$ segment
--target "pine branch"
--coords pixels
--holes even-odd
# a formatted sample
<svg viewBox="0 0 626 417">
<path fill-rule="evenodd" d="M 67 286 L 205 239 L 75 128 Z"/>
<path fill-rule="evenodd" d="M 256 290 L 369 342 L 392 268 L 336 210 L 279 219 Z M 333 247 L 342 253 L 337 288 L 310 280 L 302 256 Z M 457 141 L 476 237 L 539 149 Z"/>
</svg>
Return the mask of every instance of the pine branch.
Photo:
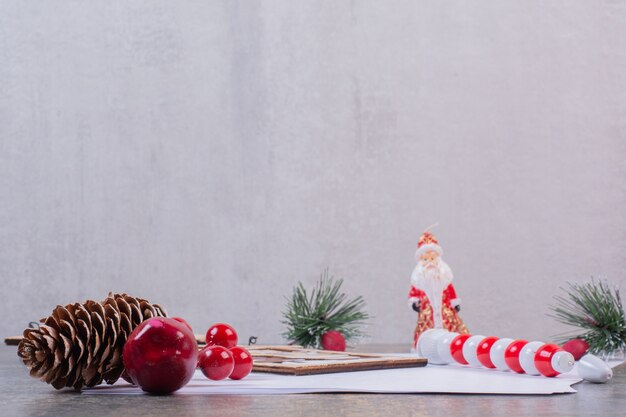
<svg viewBox="0 0 626 417">
<path fill-rule="evenodd" d="M 588 343 L 590 352 L 597 353 L 605 351 L 610 352 L 626 348 L 626 319 L 618 288 L 611 289 L 606 281 L 596 281 L 592 278 L 591 283 L 575 284 L 568 283 L 568 289 L 561 289 L 566 292 L 565 296 L 555 296 L 556 305 L 550 307 L 553 313 L 549 316 L 568 326 L 579 328 L 578 332 L 574 334 L 570 332 L 558 335 L 560 341 L 566 341 L 573 338 L 582 338 Z"/>
<path fill-rule="evenodd" d="M 365 303 L 361 295 L 349 301 L 346 294 L 341 292 L 342 279 L 335 280 L 330 275 L 327 268 L 322 273 L 319 281 L 309 295 L 301 282 L 295 287 L 291 298 L 287 300 L 286 310 L 283 314 L 284 319 L 282 323 L 287 325 L 287 331 L 283 333 L 284 337 L 293 343 L 308 347 L 319 347 L 322 335 L 331 330 L 339 331 L 347 341 L 364 335 L 359 328 L 370 316 L 364 311 Z"/>
</svg>

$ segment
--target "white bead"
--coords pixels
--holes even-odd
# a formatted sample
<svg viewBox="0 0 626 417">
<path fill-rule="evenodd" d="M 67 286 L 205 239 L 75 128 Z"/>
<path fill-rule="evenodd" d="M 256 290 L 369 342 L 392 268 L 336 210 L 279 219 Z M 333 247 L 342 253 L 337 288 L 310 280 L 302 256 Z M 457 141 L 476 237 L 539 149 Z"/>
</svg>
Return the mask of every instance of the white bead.
<svg viewBox="0 0 626 417">
<path fill-rule="evenodd" d="M 452 341 L 455 337 L 459 335 L 459 333 L 448 332 L 440 336 L 437 341 L 437 351 L 442 362 L 449 364 L 455 362 L 454 358 L 452 356 L 450 349 L 450 345 Z"/>
<path fill-rule="evenodd" d="M 462 349 L 464 357 L 469 364 L 470 365 L 476 367 L 483 367 L 477 356 L 477 348 L 481 341 L 485 339 L 486 336 L 480 335 L 475 335 L 468 338 L 464 344 Z"/>
<path fill-rule="evenodd" d="M 505 356 L 504 356 L 506 348 L 514 341 L 514 339 L 508 338 L 502 338 L 495 342 L 492 346 L 490 350 L 490 359 L 496 368 L 497 369 L 503 371 L 508 371 L 509 369 L 505 361 Z"/>
<path fill-rule="evenodd" d="M 527 343 L 522 349 L 519 356 L 519 361 L 522 368 L 526 374 L 531 375 L 540 375 L 540 373 L 535 366 L 535 355 L 538 349 L 546 343 L 538 341 L 532 341 L 534 342 Z"/>
<path fill-rule="evenodd" d="M 554 370 L 559 373 L 565 373 L 570 371 L 573 369 L 575 362 L 574 356 L 570 353 L 566 351 L 556 351 L 551 359 L 551 365 Z"/>
</svg>

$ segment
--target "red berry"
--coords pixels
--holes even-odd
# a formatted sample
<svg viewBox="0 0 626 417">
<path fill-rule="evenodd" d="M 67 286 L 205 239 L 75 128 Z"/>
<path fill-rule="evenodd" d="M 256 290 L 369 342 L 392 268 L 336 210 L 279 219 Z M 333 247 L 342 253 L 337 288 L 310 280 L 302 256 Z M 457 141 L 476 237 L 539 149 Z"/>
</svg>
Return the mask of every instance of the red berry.
<svg viewBox="0 0 626 417">
<path fill-rule="evenodd" d="M 480 363 L 484 366 L 488 368 L 495 368 L 495 366 L 491 360 L 490 356 L 490 352 L 491 348 L 498 339 L 499 338 L 491 336 L 493 337 L 488 337 L 484 339 L 478 344 L 477 349 L 477 358 Z"/>
<path fill-rule="evenodd" d="M 563 344 L 562 348 L 573 355 L 575 360 L 579 360 L 586 353 L 589 348 L 588 344 L 585 340 L 581 339 L 573 339 Z"/>
<path fill-rule="evenodd" d="M 123 362 L 129 377 L 146 392 L 161 394 L 166 394 L 177 390 L 186 384 L 192 377 L 196 367 L 198 351 L 197 343 L 192 332 L 181 323 L 170 318 L 157 317 L 144 320 L 129 336 L 123 348 Z"/>
<path fill-rule="evenodd" d="M 525 372 L 520 363 L 519 358 L 522 348 L 529 343 L 525 340 L 515 340 L 506 348 L 504 356 L 505 358 L 505 362 L 509 368 L 513 371 L 517 373 L 523 373 Z"/>
<path fill-rule="evenodd" d="M 177 321 L 183 324 L 184 325 L 193 333 L 193 329 L 192 328 L 188 323 L 187 321 L 182 318 L 178 317 L 172 317 L 172 319 Z"/>
<path fill-rule="evenodd" d="M 450 344 L 450 352 L 453 358 L 460 364 L 467 365 L 468 363 L 463 354 L 463 346 L 467 340 L 471 336 L 468 334 L 460 334 L 454 338 Z"/>
<path fill-rule="evenodd" d="M 228 377 L 233 372 L 234 366 L 234 357 L 228 349 L 222 346 L 216 345 L 206 347 L 200 352 L 198 364 L 201 370 L 206 377 L 212 380 L 222 380 Z"/>
<path fill-rule="evenodd" d="M 332 330 L 327 332 L 322 335 L 321 342 L 323 349 L 327 350 L 338 351 L 345 351 L 346 346 L 346 342 L 344 336 L 340 332 Z"/>
<path fill-rule="evenodd" d="M 233 327 L 227 324 L 221 323 L 217 323 L 212 326 L 207 330 L 206 335 L 206 346 L 218 345 L 227 348 L 231 348 L 236 346 L 238 339 L 237 334 Z"/>
<path fill-rule="evenodd" d="M 245 377 L 252 371 L 253 365 L 253 359 L 249 352 L 244 347 L 236 346 L 232 348 L 231 347 L 230 351 L 234 358 L 234 368 L 232 372 L 229 377 L 230 379 L 237 380 L 243 379 Z"/>
</svg>

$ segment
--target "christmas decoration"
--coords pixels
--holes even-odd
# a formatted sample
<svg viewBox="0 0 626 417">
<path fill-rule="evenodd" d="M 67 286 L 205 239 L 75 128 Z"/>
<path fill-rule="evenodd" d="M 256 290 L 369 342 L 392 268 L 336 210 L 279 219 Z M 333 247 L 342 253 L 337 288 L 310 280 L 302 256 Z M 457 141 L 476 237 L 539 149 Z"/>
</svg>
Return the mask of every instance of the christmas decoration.
<svg viewBox="0 0 626 417">
<path fill-rule="evenodd" d="M 229 378 L 235 380 L 240 380 L 249 375 L 252 370 L 253 366 L 253 359 L 248 350 L 240 346 L 236 346 L 232 348 L 231 347 L 230 351 L 234 359 L 234 370 L 230 373 Z"/>
<path fill-rule="evenodd" d="M 50 316 L 41 319 L 38 327 L 24 330 L 23 337 L 18 346 L 18 355 L 30 371 L 30 375 L 50 384 L 57 389 L 72 387 L 79 392 L 84 387 L 92 387 L 105 381 L 109 384 L 115 383 L 124 370 L 122 359 L 122 349 L 128 337 L 135 328 L 147 318 L 167 315 L 165 310 L 156 304 L 124 294 L 110 294 L 103 302 L 88 300 L 83 303 L 76 303 L 56 307 Z"/>
<path fill-rule="evenodd" d="M 582 356 L 586 354 L 589 349 L 588 343 L 583 339 L 577 338 L 579 339 L 572 339 L 567 342 L 562 346 L 564 350 L 570 352 L 574 357 L 578 361 Z"/>
<path fill-rule="evenodd" d="M 588 343 L 590 352 L 607 358 L 613 356 L 623 356 L 626 345 L 626 319 L 618 288 L 612 289 L 606 281 L 596 281 L 592 279 L 591 283 L 577 284 L 568 283 L 568 289 L 564 289 L 567 295 L 554 297 L 556 305 L 550 307 L 554 313 L 552 317 L 567 325 L 580 328 L 583 332 L 577 334 L 572 338 L 579 338 Z M 563 338 L 563 342 L 573 337 L 571 336 Z"/>
<path fill-rule="evenodd" d="M 433 328 L 442 328 L 451 332 L 456 332 L 462 334 L 467 334 L 468 330 L 458 314 L 460 310 L 460 300 L 452 283 L 453 277 L 452 270 L 441 258 L 443 251 L 434 235 L 427 229 L 418 240 L 416 255 L 417 264 L 411 275 L 411 288 L 409 294 L 409 308 L 413 309 L 418 315 L 417 323 L 413 333 L 413 349 L 414 351 L 420 336 L 424 331 Z"/>
<path fill-rule="evenodd" d="M 492 369 L 509 370 L 530 375 L 542 375 L 548 377 L 553 377 L 571 370 L 574 365 L 574 359 L 572 355 L 555 344 L 548 344 L 538 341 L 529 343 L 524 340 L 500 339 L 496 337 L 472 336 L 466 334 L 459 335 L 440 329 L 429 329 L 423 333 L 419 340 L 416 350 L 419 356 L 426 357 L 432 364 L 448 364 L 454 361 L 463 365 L 481 366 Z M 446 346 L 448 352 L 444 353 Z"/>
<path fill-rule="evenodd" d="M 238 380 L 244 378 L 252 371 L 253 363 L 253 359 L 248 350 L 240 346 L 236 346 L 238 338 L 237 333 L 233 327 L 224 323 L 217 323 L 208 328 L 206 335 L 206 347 L 199 353 L 198 366 L 206 377 L 212 380 L 222 380 L 228 377 L 234 380 Z"/>
<path fill-rule="evenodd" d="M 218 323 L 213 325 L 207 330 L 206 335 L 206 342 L 207 346 L 217 345 L 222 346 L 226 348 L 231 348 L 237 345 L 238 337 L 236 332 L 233 327 L 227 324 L 222 323 Z"/>
<path fill-rule="evenodd" d="M 193 332 L 189 330 L 185 324 L 171 318 L 155 317 L 146 320 L 133 330 L 125 344 L 123 350 L 123 359 L 126 370 L 132 381 L 144 391 L 157 394 L 168 394 L 181 388 L 191 379 L 196 368 L 198 353 L 198 347 Z"/>
<path fill-rule="evenodd" d="M 323 335 L 331 331 L 339 332 L 345 340 L 350 340 L 363 335 L 358 327 L 368 319 L 368 314 L 364 311 L 365 303 L 361 296 L 348 300 L 346 294 L 341 292 L 342 279 L 335 281 L 325 269 L 317 284 L 309 295 L 301 282 L 294 289 L 292 297 L 288 300 L 287 309 L 283 314 L 285 320 L 282 322 L 288 326 L 284 336 L 293 343 L 306 347 L 320 347 Z M 332 339 L 333 335 L 326 338 Z"/>
<path fill-rule="evenodd" d="M 580 377 L 590 382 L 599 383 L 605 383 L 613 377 L 612 369 L 603 360 L 592 354 L 587 354 L 578 361 L 578 372 Z"/>
<path fill-rule="evenodd" d="M 322 346 L 324 350 L 345 351 L 346 343 L 345 339 L 341 333 L 337 331 L 333 330 L 327 332 L 322 335 L 321 342 Z"/>
<path fill-rule="evenodd" d="M 220 345 L 213 345 L 207 346 L 199 353 L 198 365 L 205 376 L 212 380 L 222 380 L 228 377 L 233 372 L 235 363 L 233 355 L 230 350 Z"/>
</svg>

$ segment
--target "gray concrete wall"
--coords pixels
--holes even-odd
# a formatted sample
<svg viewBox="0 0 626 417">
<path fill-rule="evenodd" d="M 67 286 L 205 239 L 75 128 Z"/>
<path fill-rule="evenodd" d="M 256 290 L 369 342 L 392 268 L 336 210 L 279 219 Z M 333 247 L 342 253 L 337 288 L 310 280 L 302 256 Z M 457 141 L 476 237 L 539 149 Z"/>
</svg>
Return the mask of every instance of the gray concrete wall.
<svg viewBox="0 0 626 417">
<path fill-rule="evenodd" d="M 18 334 L 27 322 L 47 314 L 56 305 L 89 298 L 102 299 L 109 290 L 129 292 L 163 304 L 172 314 L 186 317 L 199 332 L 215 321 L 231 322 L 243 336 L 258 335 L 261 342 L 279 342 L 284 298 L 299 279 L 312 285 L 325 267 L 345 279 L 346 292 L 364 295 L 372 316 L 369 342 L 409 342 L 415 317 L 405 306 L 415 245 L 420 232 L 434 221 L 464 304 L 462 314 L 472 332 L 544 339 L 564 329 L 545 316 L 552 298 L 567 281 L 586 281 L 591 275 L 608 277 L 616 284 L 626 285 L 626 162 L 626 6 L 619 1 L 484 2 L 347 1 L 181 2 L 159 1 L 45 2 L 3 0 L 0 5 L 0 275 L 1 279 L 0 334 Z"/>
</svg>

